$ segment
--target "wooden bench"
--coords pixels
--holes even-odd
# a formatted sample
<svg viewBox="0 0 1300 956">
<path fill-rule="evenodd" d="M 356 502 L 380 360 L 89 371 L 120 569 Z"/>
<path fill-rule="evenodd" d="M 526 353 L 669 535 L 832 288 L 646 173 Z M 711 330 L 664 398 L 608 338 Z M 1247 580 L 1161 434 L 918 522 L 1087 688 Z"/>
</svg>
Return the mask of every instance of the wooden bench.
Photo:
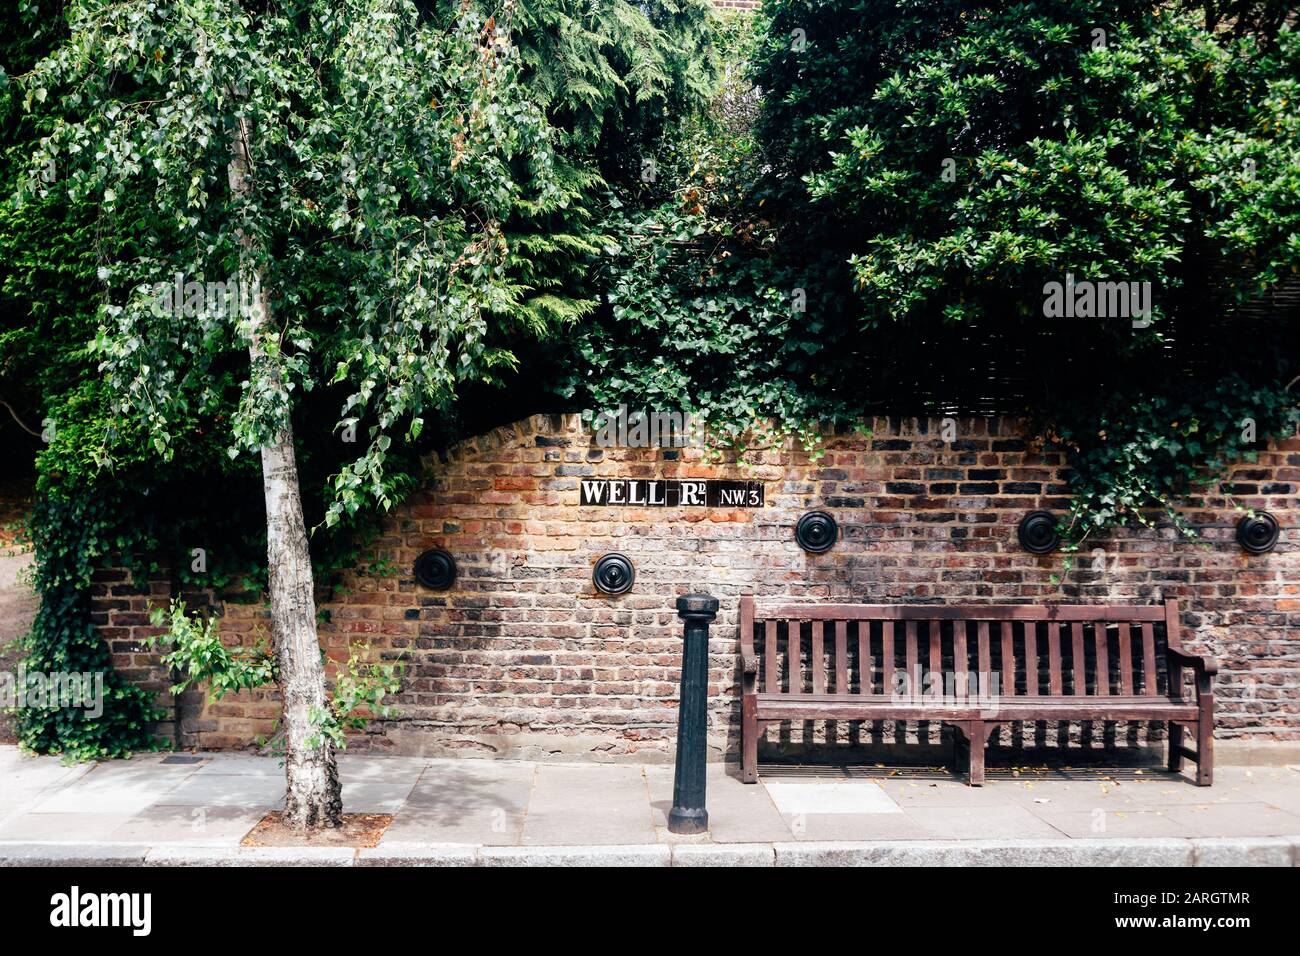
<svg viewBox="0 0 1300 956">
<path fill-rule="evenodd" d="M 1197 762 L 1196 782 L 1206 787 L 1212 783 L 1213 659 L 1190 654 L 1180 645 L 1177 601 L 1158 606 L 1059 605 L 934 605 L 777 604 L 760 607 L 747 595 L 740 604 L 740 640 L 742 664 L 742 766 L 744 782 L 757 782 L 757 741 L 768 725 L 788 721 L 926 721 L 952 724 L 970 743 L 969 783 L 982 785 L 987 737 L 997 727 L 1016 721 L 1161 721 L 1169 726 L 1168 768 L 1181 772 L 1184 757 Z M 1196 740 L 1195 752 L 1183 746 L 1184 729 Z"/>
</svg>

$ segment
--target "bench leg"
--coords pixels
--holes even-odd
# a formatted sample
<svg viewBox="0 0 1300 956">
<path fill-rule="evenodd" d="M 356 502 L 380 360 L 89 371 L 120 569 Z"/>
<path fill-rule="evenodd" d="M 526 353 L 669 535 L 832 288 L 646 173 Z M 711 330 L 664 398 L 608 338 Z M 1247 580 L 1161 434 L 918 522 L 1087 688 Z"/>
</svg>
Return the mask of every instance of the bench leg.
<svg viewBox="0 0 1300 956">
<path fill-rule="evenodd" d="M 742 783 L 756 783 L 758 779 L 757 762 L 757 747 L 760 730 L 757 719 L 757 702 L 755 697 L 746 695 L 742 697 Z"/>
<path fill-rule="evenodd" d="M 1197 732 L 1197 752 L 1196 759 L 1197 765 L 1196 782 L 1198 786 L 1211 786 L 1213 782 L 1213 723 L 1205 720 L 1198 723 Z"/>
<path fill-rule="evenodd" d="M 1182 750 L 1183 740 L 1183 726 L 1179 723 L 1171 721 L 1168 724 L 1168 770 L 1179 774 L 1183 769 L 1184 761 Z"/>
<path fill-rule="evenodd" d="M 1198 673 L 1198 692 L 1197 755 L 1197 772 L 1196 781 L 1198 786 L 1211 786 L 1213 781 L 1213 744 L 1214 714 L 1211 674 Z"/>
<path fill-rule="evenodd" d="M 973 787 L 984 785 L 984 772 L 985 750 L 987 739 L 987 731 L 983 721 L 972 721 L 967 724 L 966 731 L 970 746 L 969 765 L 969 785 Z"/>
</svg>

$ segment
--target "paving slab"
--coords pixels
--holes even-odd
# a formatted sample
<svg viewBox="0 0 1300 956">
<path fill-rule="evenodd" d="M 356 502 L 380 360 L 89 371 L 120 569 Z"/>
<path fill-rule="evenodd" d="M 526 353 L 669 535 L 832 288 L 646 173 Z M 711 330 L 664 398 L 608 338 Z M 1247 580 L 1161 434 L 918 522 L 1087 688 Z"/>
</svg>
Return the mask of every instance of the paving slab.
<svg viewBox="0 0 1300 956">
<path fill-rule="evenodd" d="M 785 815 L 784 818 L 795 840 L 812 842 L 842 840 L 855 842 L 885 840 L 920 840 L 934 838 L 932 833 L 924 824 L 901 812 L 896 814 L 803 814 Z"/>
<path fill-rule="evenodd" d="M 405 800 L 400 812 L 381 840 L 381 846 L 442 843 L 503 845 L 520 842 L 535 775 L 535 767 L 532 763 L 480 761 L 433 761 L 425 768 Z"/>
<path fill-rule="evenodd" d="M 1264 803 L 1248 803 L 1223 805 L 1179 806 L 1170 808 L 1165 812 L 1169 818 L 1186 827 L 1193 836 L 1210 837 L 1286 836 L 1300 834 L 1300 817 Z"/>
<path fill-rule="evenodd" d="M 428 764 L 428 760 L 396 757 L 366 757 L 345 755 L 339 758 L 339 772 L 345 810 L 351 812 L 394 814 L 401 809 L 411 792 L 419 781 Z"/>
<path fill-rule="evenodd" d="M 916 807 L 905 810 L 907 817 L 924 827 L 933 839 L 981 839 L 1000 838 L 1017 839 L 1062 837 L 1061 832 L 1023 807 L 1015 806 L 963 807 Z"/>
<path fill-rule="evenodd" d="M 106 841 L 109 834 L 130 820 L 135 815 L 131 813 L 88 813 L 61 812 L 57 813 L 19 813 L 6 818 L 0 826 L 0 841 L 26 841 L 76 843 L 91 841 Z"/>
<path fill-rule="evenodd" d="M 793 815 L 831 815 L 838 814 L 855 815 L 903 812 L 901 807 L 876 783 L 865 780 L 848 781 L 811 781 L 807 782 L 777 781 L 763 783 L 778 811 L 787 818 Z"/>
<path fill-rule="evenodd" d="M 237 844 L 266 815 L 262 808 L 176 806 L 155 804 L 111 831 L 108 840 L 150 844 L 225 845 Z"/>
<path fill-rule="evenodd" d="M 404 805 L 416 782 L 415 778 L 405 782 L 387 782 L 380 780 L 346 781 L 342 783 L 342 793 L 345 812 L 396 814 Z"/>
<path fill-rule="evenodd" d="M 1120 810 L 1140 810 L 1194 800 L 1232 802 L 1234 796 L 1225 788 L 1221 791 L 1212 791 L 1172 777 L 1161 778 L 1145 778 L 1114 780 L 1063 780 L 1023 782 L 1005 788 L 1005 793 L 1013 802 L 1027 807 L 1044 806 L 1074 809 L 1091 809 L 1097 807 Z M 1238 802 L 1246 802 L 1248 798 L 1240 797 Z"/>
<path fill-rule="evenodd" d="M 5 780 L 5 793 L 9 794 L 21 789 L 25 791 L 36 792 L 47 787 L 68 782 L 87 773 L 95 766 L 91 763 L 77 764 L 65 764 L 56 756 L 32 756 L 23 754 L 16 746 L 0 747 L 0 779 Z"/>
<path fill-rule="evenodd" d="M 1146 809 L 1169 807 L 1176 805 L 1219 805 L 1261 802 L 1261 796 L 1270 789 L 1261 781 L 1219 774 L 1216 769 L 1216 777 L 1221 777 L 1213 787 L 1200 787 L 1186 779 L 1154 777 L 1108 785 L 1106 797 L 1116 798 L 1132 807 Z"/>
<path fill-rule="evenodd" d="M 452 816 L 442 812 L 407 807 L 398 814 L 381 839 L 380 848 L 391 849 L 407 846 L 424 846 L 434 844 L 482 845 L 514 845 L 520 842 L 525 814 L 492 811 L 461 816 Z"/>
<path fill-rule="evenodd" d="M 1014 806 L 1023 801 L 1019 798 L 1020 784 L 987 785 L 982 787 L 971 787 L 963 783 L 949 781 L 885 779 L 880 781 L 879 785 L 885 794 L 900 807 L 927 806 L 941 807 L 946 806 L 962 807 L 981 806 Z"/>
<path fill-rule="evenodd" d="M 345 754 L 338 756 L 340 778 L 344 781 L 367 781 L 393 783 L 403 782 L 407 780 L 416 781 L 430 764 L 429 758 L 375 755 Z"/>
<path fill-rule="evenodd" d="M 1167 815 L 1166 811 L 1114 809 L 1099 806 L 1092 809 L 1074 809 L 1049 805 L 1033 808 L 1032 813 L 1067 836 L 1080 839 L 1115 837 L 1192 837 L 1192 831 Z"/>
<path fill-rule="evenodd" d="M 202 776 L 215 775 L 244 775 L 253 774 L 284 777 L 284 766 L 279 758 L 248 753 L 234 752 L 202 753 L 203 762 L 196 766 L 195 773 Z"/>
<path fill-rule="evenodd" d="M 160 758 L 138 757 L 130 760 L 96 763 L 85 773 L 44 793 L 32 806 L 32 812 L 49 813 L 68 813 L 92 809 L 99 813 L 138 813 L 181 785 L 193 771 L 193 767 L 161 765 Z"/>
<path fill-rule="evenodd" d="M 603 844 L 618 845 L 656 842 L 656 838 L 646 781 L 641 767 L 633 765 L 595 765 L 591 766 L 538 764 L 537 776 L 522 833 L 522 843 L 530 845 Z"/>
<path fill-rule="evenodd" d="M 282 808 L 285 789 L 285 780 L 282 772 L 267 774 L 262 772 L 218 774 L 197 771 L 179 786 L 159 796 L 158 802 L 173 806 L 214 807 L 232 806 L 257 808 L 263 811 Z"/>
</svg>

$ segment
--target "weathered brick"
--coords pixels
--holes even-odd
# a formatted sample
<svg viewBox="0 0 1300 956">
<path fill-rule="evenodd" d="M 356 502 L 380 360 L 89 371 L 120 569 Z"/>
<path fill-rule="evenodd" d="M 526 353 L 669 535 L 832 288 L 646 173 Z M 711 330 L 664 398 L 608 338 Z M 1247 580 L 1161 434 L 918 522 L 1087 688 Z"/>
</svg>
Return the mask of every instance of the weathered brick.
<svg viewBox="0 0 1300 956">
<path fill-rule="evenodd" d="M 1057 585 L 1063 556 L 1034 557 L 1018 548 L 1015 526 L 1026 510 L 1069 507 L 1068 474 L 1060 450 L 1039 447 L 1016 419 L 960 421 L 957 442 L 944 444 L 939 421 L 876 419 L 869 439 L 845 433 L 814 463 L 804 452 L 761 451 L 745 469 L 730 461 L 704 463 L 697 449 L 599 449 L 574 416 L 539 416 L 467 441 L 430 463 L 432 482 L 388 515 L 375 546 L 400 569 L 395 578 L 347 572 L 338 598 L 325 604 L 321 641 L 335 667 L 354 638 L 368 641 L 373 659 L 404 659 L 408 670 L 393 715 L 356 738 L 361 749 L 575 758 L 671 759 L 682 626 L 673 607 L 677 594 L 710 591 L 723 602 L 710 647 L 711 743 L 716 756 L 738 743 L 737 598 L 746 593 L 800 600 L 951 602 L 1183 602 L 1187 644 L 1220 657 L 1219 736 L 1300 740 L 1300 555 L 1287 530 L 1273 554 L 1247 558 L 1235 544 L 1236 502 L 1222 496 L 1189 502 L 1185 510 L 1205 545 L 1180 539 L 1166 526 L 1120 530 L 1095 543 L 1104 556 L 1079 555 L 1078 568 Z M 762 479 L 768 503 L 761 511 L 578 507 L 578 476 Z M 91 613 L 122 667 L 144 686 L 166 688 L 171 676 L 140 643 L 148 634 L 147 605 L 167 602 L 168 578 L 136 583 L 120 568 L 97 572 Z M 236 748 L 269 731 L 279 708 L 274 689 L 258 689 L 209 704 L 192 692 L 177 704 L 184 744 Z M 1266 449 L 1257 465 L 1236 468 L 1233 479 L 1291 530 L 1297 525 L 1295 455 Z M 415 585 L 410 568 L 421 550 L 437 545 L 456 555 L 460 573 L 454 590 L 435 594 Z M 815 507 L 834 512 L 842 538 L 831 551 L 814 557 L 798 549 L 792 532 L 799 515 Z M 613 598 L 598 594 L 589 580 L 595 559 L 609 550 L 627 553 L 638 569 L 633 592 Z M 228 644 L 250 644 L 270 628 L 258 595 L 249 603 L 224 603 L 221 632 Z M 838 740 L 864 740 L 880 731 L 843 723 Z M 193 606 L 223 607 L 222 595 L 193 594 Z"/>
</svg>

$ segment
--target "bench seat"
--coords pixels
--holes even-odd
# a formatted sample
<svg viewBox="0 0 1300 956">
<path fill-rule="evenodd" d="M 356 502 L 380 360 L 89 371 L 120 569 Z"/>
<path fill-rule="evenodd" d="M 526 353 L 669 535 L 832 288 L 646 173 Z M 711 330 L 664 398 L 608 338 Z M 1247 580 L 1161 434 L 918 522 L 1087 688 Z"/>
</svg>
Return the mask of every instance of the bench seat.
<svg viewBox="0 0 1300 956">
<path fill-rule="evenodd" d="M 796 721 L 890 721 L 949 724 L 970 742 L 970 784 L 982 784 L 985 745 L 993 730 L 1014 722 L 1050 721 L 1088 723 L 1115 721 L 1161 722 L 1168 726 L 1170 770 L 1182 771 L 1184 757 L 1196 761 L 1198 785 L 1212 783 L 1214 659 L 1190 654 L 1179 641 L 1179 606 L 1172 600 L 1162 606 L 1074 605 L 874 605 L 786 604 L 760 609 L 748 595 L 741 600 L 740 639 L 742 681 L 742 780 L 757 781 L 757 741 L 768 725 Z M 1182 746 L 1185 730 L 1196 743 L 1195 751 Z"/>
</svg>

